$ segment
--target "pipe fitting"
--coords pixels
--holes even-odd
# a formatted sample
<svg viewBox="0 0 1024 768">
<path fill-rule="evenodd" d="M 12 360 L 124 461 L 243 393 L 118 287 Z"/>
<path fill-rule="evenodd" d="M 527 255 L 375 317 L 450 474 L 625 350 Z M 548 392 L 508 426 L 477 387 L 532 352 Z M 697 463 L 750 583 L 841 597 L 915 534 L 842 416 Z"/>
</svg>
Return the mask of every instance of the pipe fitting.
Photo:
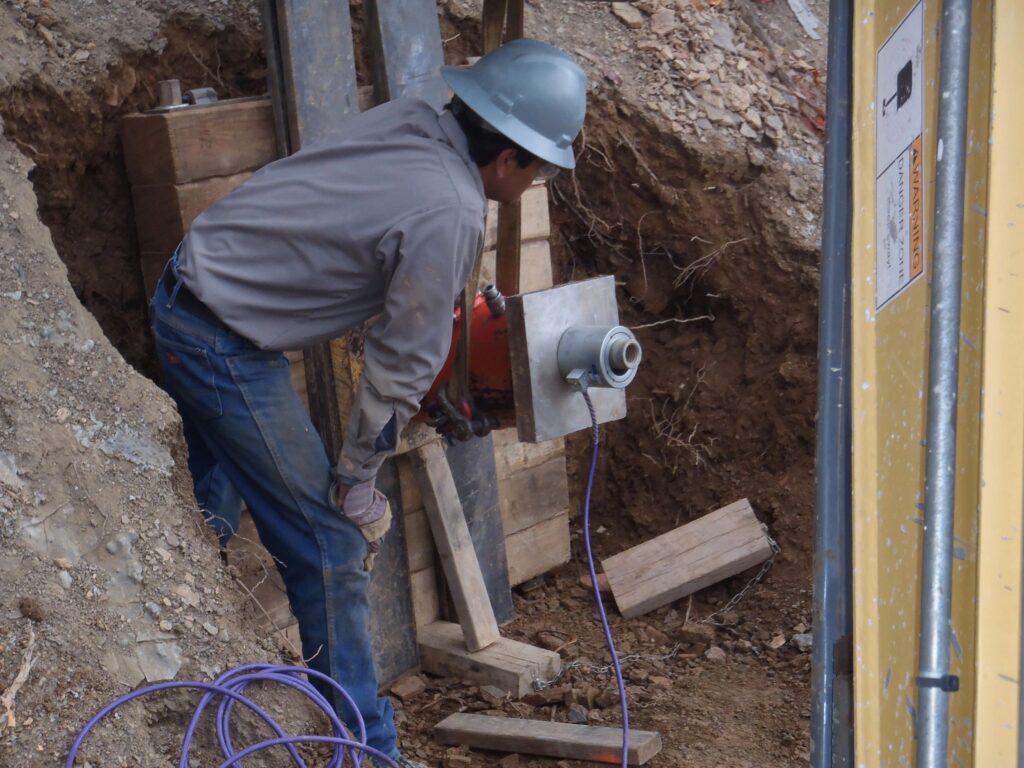
<svg viewBox="0 0 1024 768">
<path fill-rule="evenodd" d="M 623 389 L 634 380 L 642 356 L 642 348 L 632 332 L 623 326 L 572 326 L 563 333 L 558 343 L 557 358 L 560 374 L 572 385 L 583 390 L 593 387 Z"/>
</svg>

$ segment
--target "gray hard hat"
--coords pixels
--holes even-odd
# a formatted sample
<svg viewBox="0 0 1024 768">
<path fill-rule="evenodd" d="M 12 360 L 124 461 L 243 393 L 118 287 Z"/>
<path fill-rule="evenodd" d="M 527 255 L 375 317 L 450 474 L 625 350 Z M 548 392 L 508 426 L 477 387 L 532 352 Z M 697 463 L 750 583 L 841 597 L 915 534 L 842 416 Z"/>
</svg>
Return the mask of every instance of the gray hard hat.
<svg viewBox="0 0 1024 768">
<path fill-rule="evenodd" d="M 558 48 L 537 40 L 517 38 L 488 53 L 468 69 L 443 66 L 442 75 L 459 99 L 496 131 L 543 160 L 564 168 L 575 168 L 572 143 L 582 128 L 586 110 L 586 75 L 573 59 Z"/>
</svg>

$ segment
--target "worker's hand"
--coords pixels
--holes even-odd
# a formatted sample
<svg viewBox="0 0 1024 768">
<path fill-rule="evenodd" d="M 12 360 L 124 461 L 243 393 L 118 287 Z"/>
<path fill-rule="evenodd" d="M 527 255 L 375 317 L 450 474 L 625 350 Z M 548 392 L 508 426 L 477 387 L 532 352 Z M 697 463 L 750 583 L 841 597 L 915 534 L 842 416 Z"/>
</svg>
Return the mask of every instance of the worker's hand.
<svg viewBox="0 0 1024 768">
<path fill-rule="evenodd" d="M 384 536 L 390 527 L 392 515 L 386 496 L 374 487 L 373 479 L 349 487 L 339 482 L 332 487 L 333 499 L 335 505 L 347 518 L 359 527 L 361 532 L 368 543 L 368 553 L 364 563 L 365 569 L 370 572 Z"/>
</svg>

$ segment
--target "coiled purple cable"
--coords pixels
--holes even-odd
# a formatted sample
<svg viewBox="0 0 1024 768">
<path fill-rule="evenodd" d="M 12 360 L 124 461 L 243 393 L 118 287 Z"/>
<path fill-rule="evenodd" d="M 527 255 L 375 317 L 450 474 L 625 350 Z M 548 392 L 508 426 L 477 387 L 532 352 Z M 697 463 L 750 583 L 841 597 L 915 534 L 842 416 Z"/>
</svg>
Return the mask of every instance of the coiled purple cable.
<svg viewBox="0 0 1024 768">
<path fill-rule="evenodd" d="M 371 755 L 383 764 L 398 768 L 391 758 L 366 744 L 365 725 L 352 699 L 338 683 L 322 673 L 302 667 L 261 664 L 247 664 L 228 671 L 212 683 L 189 681 L 172 681 L 155 684 L 121 696 L 100 710 L 82 729 L 71 746 L 64 768 L 73 768 L 77 754 L 86 737 L 98 722 L 128 702 L 146 695 L 172 689 L 186 688 L 204 691 L 183 738 L 178 768 L 188 768 L 189 753 L 198 723 L 206 707 L 219 697 L 216 718 L 216 732 L 219 745 L 225 760 L 219 768 L 238 768 L 242 759 L 262 750 L 284 745 L 298 768 L 307 768 L 294 745 L 300 743 L 328 743 L 336 746 L 327 768 L 341 768 L 346 756 L 351 753 L 353 764 L 359 768 L 365 755 Z M 242 693 L 250 684 L 269 682 L 295 688 L 309 698 L 325 715 L 331 723 L 332 735 L 287 736 L 271 715 Z M 230 736 L 231 712 L 236 703 L 246 706 L 268 725 L 277 736 L 250 746 L 236 753 Z M 355 714 L 359 732 L 358 740 L 349 732 L 325 698 L 313 687 L 309 677 L 319 679 L 336 690 Z"/>
<path fill-rule="evenodd" d="M 597 578 L 590 536 L 590 509 L 592 492 L 596 474 L 599 444 L 599 427 L 595 409 L 587 389 L 582 390 L 592 422 L 592 454 L 585 496 L 583 532 L 589 572 L 606 641 L 612 661 L 618 687 L 623 718 L 622 768 L 627 768 L 629 747 L 629 716 L 626 695 L 619 658 L 615 647 Z"/>
</svg>

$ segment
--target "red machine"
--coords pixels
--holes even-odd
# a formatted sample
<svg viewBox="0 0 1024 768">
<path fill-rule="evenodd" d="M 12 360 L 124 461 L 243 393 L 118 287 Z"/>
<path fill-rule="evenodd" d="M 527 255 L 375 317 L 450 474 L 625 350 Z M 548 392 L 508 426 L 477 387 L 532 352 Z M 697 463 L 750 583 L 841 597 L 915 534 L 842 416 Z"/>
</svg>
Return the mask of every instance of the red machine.
<svg viewBox="0 0 1024 768">
<path fill-rule="evenodd" d="M 448 385 L 454 374 L 462 329 L 461 306 L 454 312 L 451 348 L 447 359 L 423 401 L 422 408 L 416 419 L 428 422 L 442 433 L 461 440 L 485 435 L 493 429 L 515 425 L 515 417 L 505 298 L 492 286 L 487 286 L 475 299 L 470 324 L 470 340 L 468 360 L 468 394 L 458 402 L 451 402 L 448 393 Z"/>
</svg>

